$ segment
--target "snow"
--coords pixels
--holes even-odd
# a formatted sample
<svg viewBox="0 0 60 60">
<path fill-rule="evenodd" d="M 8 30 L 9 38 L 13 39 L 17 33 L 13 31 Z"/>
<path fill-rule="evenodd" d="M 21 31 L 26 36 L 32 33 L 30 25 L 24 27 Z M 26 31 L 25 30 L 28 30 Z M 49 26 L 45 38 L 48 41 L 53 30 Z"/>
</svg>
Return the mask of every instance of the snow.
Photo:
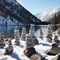
<svg viewBox="0 0 60 60">
<path fill-rule="evenodd" d="M 12 45 L 14 50 L 12 54 L 8 55 L 4 55 L 4 53 L 3 52 L 4 51 L 5 52 L 4 48 L 3 51 L 2 51 L 2 49 L 0 49 L 1 51 L 0 52 L 0 60 L 4 60 L 4 59 L 8 60 L 12 59 L 10 60 L 31 60 L 26 56 L 25 56 L 23 52 L 24 52 L 25 48 L 25 43 L 27 42 L 23 41 L 20 40 L 20 45 L 18 46 L 16 46 L 14 42 L 15 42 L 15 39 L 12 40 Z M 40 54 L 44 57 L 46 57 L 46 59 L 50 58 L 51 57 L 46 54 L 51 50 L 49 49 L 53 48 L 51 47 L 52 43 L 49 43 L 45 41 L 44 42 L 41 40 L 39 40 L 39 44 L 35 46 L 36 52 Z M 44 45 L 45 44 L 47 45 Z M 2 54 L 2 55 L 1 56 L 1 54 Z"/>
<path fill-rule="evenodd" d="M 0 56 L 0 60 L 17 60 L 9 56 Z"/>
<path fill-rule="evenodd" d="M 20 46 L 17 46 L 13 44 L 14 50 L 14 54 L 15 52 L 18 56 L 18 58 L 19 56 L 21 60 L 29 60 L 29 58 L 25 56 L 23 52 L 25 49 L 25 42 L 24 41 L 20 41 Z M 46 52 L 52 48 L 48 46 L 47 47 L 42 45 L 37 45 L 35 46 L 36 50 L 39 54 L 46 55 Z M 14 40 L 13 41 L 14 43 Z M 44 47 L 44 48 L 43 49 L 43 47 Z"/>
<path fill-rule="evenodd" d="M 51 60 L 57 60 L 59 55 L 60 55 L 60 53 L 54 56 L 47 56 L 46 59 Z"/>
<path fill-rule="evenodd" d="M 21 59 L 19 60 L 29 60 L 29 58 L 25 56 L 23 52 L 25 49 L 25 42 L 24 41 L 20 41 L 20 46 L 17 46 L 13 44 L 14 49 L 14 53 L 18 56 L 17 59 L 17 60 Z M 14 40 L 13 41 L 14 43 Z"/>
<path fill-rule="evenodd" d="M 27 42 L 23 41 L 20 40 L 20 45 L 18 46 L 16 46 L 14 42 L 15 42 L 15 39 L 12 40 L 12 45 L 14 50 L 13 53 L 8 56 L 9 55 L 4 55 L 4 53 L 3 53 L 1 48 L 0 51 L 1 49 L 0 55 L 2 51 L 3 56 L 2 54 L 0 57 L 0 60 L 4 60 L 4 59 L 8 60 L 12 59 L 10 60 L 29 60 L 29 58 L 25 56 L 23 52 L 25 49 L 25 43 Z M 44 46 L 42 41 L 40 40 L 39 42 L 43 44 L 36 45 L 35 48 L 37 52 L 38 53 L 44 56 L 44 57 L 48 55 L 46 53 L 51 49 L 51 45 L 49 46 Z M 45 41 L 44 43 L 46 43 Z M 49 44 L 49 43 L 48 42 L 48 44 Z M 4 50 L 3 49 L 3 51 L 4 51 Z"/>
<path fill-rule="evenodd" d="M 48 10 L 46 10 L 40 13 L 36 14 L 37 17 L 43 21 L 47 21 L 53 17 L 54 17 L 55 14 L 59 14 L 57 13 L 60 12 L 60 7 L 54 7 L 56 8 L 52 8 Z"/>
<path fill-rule="evenodd" d="M 6 46 L 4 47 L 4 49 L 0 49 L 0 60 L 31 60 L 27 56 L 24 55 L 23 51 L 24 52 L 25 49 L 25 46 L 26 46 L 26 41 L 22 41 L 21 39 L 19 40 L 20 41 L 20 45 L 18 46 L 15 45 L 15 39 L 12 40 L 12 45 L 14 50 L 13 50 L 13 53 L 9 55 L 4 55 L 5 52 L 5 48 L 8 46 L 8 42 L 7 41 L 5 42 Z M 34 46 L 35 49 L 36 49 L 37 54 L 41 55 L 46 58 L 45 59 L 47 59 L 47 60 L 54 60 L 56 58 L 57 55 L 54 56 L 50 56 L 46 54 L 50 51 L 50 49 L 52 48 L 52 45 L 54 43 L 46 42 L 46 38 L 45 38 L 45 35 L 42 41 L 42 40 L 38 37 L 39 36 L 39 30 L 35 33 L 35 35 L 37 38 L 39 42 L 39 44 L 38 45 Z M 43 30 L 43 29 L 42 29 Z M 45 31 L 45 30 L 44 31 Z M 37 35 L 38 35 L 38 36 Z"/>
</svg>

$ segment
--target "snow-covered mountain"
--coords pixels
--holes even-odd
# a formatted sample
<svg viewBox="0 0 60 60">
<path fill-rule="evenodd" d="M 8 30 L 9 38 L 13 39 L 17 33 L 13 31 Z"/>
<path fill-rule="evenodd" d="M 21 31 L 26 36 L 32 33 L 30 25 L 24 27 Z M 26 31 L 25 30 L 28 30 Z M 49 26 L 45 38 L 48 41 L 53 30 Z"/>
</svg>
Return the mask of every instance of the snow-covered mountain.
<svg viewBox="0 0 60 60">
<path fill-rule="evenodd" d="M 16 0 L 0 0 L 0 31 L 5 30 L 6 30 L 6 25 L 9 32 L 9 28 L 11 30 L 12 28 L 12 31 L 14 27 L 15 29 L 15 26 L 23 27 L 21 26 L 30 24 L 34 23 L 32 24 L 40 24 L 42 22 L 40 20 L 28 11 Z M 2 25 L 3 25 L 3 26 L 2 27 Z M 10 25 L 10 26 L 9 27 L 9 25 Z M 4 28 L 3 29 L 3 27 L 4 27 Z"/>
<path fill-rule="evenodd" d="M 36 16 L 40 19 L 42 20 L 40 21 L 51 21 L 51 19 L 56 15 L 54 14 L 58 15 L 59 12 L 60 14 L 60 7 L 55 7 L 57 8 L 52 8 L 48 10 L 46 10 L 40 13 L 36 14 Z"/>
<path fill-rule="evenodd" d="M 9 14 L 10 19 L 13 20 L 14 19 L 20 22 L 20 23 L 24 23 L 27 24 L 25 23 L 29 24 L 33 23 L 36 24 L 34 23 L 38 24 L 36 23 L 41 23 L 41 21 L 28 11 L 16 0 L 0 0 L 0 5 L 1 9 L 0 7 L 0 12 L 4 13 L 7 17 Z"/>
</svg>

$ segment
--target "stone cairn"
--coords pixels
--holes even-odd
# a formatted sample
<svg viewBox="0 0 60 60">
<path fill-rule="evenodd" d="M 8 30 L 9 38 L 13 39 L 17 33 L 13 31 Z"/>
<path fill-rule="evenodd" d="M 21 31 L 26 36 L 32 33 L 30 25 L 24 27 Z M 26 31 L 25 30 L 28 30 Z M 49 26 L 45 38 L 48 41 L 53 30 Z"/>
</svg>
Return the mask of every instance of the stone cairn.
<svg viewBox="0 0 60 60">
<path fill-rule="evenodd" d="M 36 53 L 34 46 L 39 43 L 37 42 L 39 41 L 34 41 L 37 40 L 35 36 L 34 35 L 35 29 L 33 29 L 34 27 L 34 25 L 32 24 L 29 31 L 29 34 L 26 35 L 26 49 L 24 50 L 24 54 L 28 57 L 30 58 L 33 54 L 37 54 Z M 31 30 L 31 28 L 32 28 L 32 29 Z"/>
<path fill-rule="evenodd" d="M 13 39 L 9 38 L 8 37 L 9 45 L 9 46 L 13 44 L 12 43 L 11 40 Z"/>
<path fill-rule="evenodd" d="M 59 25 L 57 34 L 60 36 L 60 25 Z"/>
<path fill-rule="evenodd" d="M 55 42 L 54 44 L 57 48 L 60 42 L 58 39 L 58 36 L 56 34 L 54 40 Z"/>
<path fill-rule="evenodd" d="M 51 28 L 52 27 L 48 26 L 48 30 L 47 37 L 47 42 L 52 42 L 52 33 Z"/>
<path fill-rule="evenodd" d="M 52 44 L 52 47 L 48 54 L 51 55 L 55 55 L 59 53 L 60 53 L 60 48 L 58 48 L 59 44 L 60 44 L 58 38 L 58 36 L 56 34 L 54 40 L 56 42 Z"/>
<path fill-rule="evenodd" d="M 34 24 L 31 24 L 29 32 L 30 33 L 34 35 L 35 31 L 35 29 Z"/>
<path fill-rule="evenodd" d="M 26 29 L 24 26 L 22 29 L 21 38 L 21 40 L 25 41 Z"/>
<path fill-rule="evenodd" d="M 41 26 L 40 27 L 40 37 L 39 35 L 40 39 L 43 39 L 43 34 Z"/>
<path fill-rule="evenodd" d="M 18 46 L 20 44 L 19 39 L 20 41 L 20 36 L 18 27 L 16 26 L 15 30 L 14 31 L 15 40 L 15 44 Z"/>
<path fill-rule="evenodd" d="M 6 47 L 5 55 L 8 55 L 13 53 L 13 49 L 11 41 L 13 39 L 9 38 L 8 37 L 9 44 L 7 48 Z"/>
<path fill-rule="evenodd" d="M 5 45 L 4 40 L 4 35 L 2 31 L 0 34 L 0 48 L 4 48 Z"/>
<path fill-rule="evenodd" d="M 35 33 L 35 29 L 34 24 L 31 24 L 31 26 L 29 32 L 31 35 L 33 39 L 35 44 L 38 44 L 38 41 L 34 34 Z"/>
</svg>

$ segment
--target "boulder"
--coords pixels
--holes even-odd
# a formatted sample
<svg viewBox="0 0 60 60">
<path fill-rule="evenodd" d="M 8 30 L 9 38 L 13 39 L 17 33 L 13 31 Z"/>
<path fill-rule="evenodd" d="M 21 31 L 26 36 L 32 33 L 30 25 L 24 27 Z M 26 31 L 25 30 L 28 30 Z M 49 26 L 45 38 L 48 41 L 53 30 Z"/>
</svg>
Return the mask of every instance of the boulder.
<svg viewBox="0 0 60 60">
<path fill-rule="evenodd" d="M 32 47 L 32 48 L 25 49 L 24 52 L 25 55 L 30 58 L 33 54 L 36 54 L 35 48 Z"/>
<path fill-rule="evenodd" d="M 30 60 L 42 60 L 42 56 L 35 54 L 33 54 L 30 58 Z"/>
<path fill-rule="evenodd" d="M 50 51 L 47 53 L 50 55 L 55 55 L 59 53 L 60 53 L 60 48 L 56 47 L 52 47 Z"/>
</svg>

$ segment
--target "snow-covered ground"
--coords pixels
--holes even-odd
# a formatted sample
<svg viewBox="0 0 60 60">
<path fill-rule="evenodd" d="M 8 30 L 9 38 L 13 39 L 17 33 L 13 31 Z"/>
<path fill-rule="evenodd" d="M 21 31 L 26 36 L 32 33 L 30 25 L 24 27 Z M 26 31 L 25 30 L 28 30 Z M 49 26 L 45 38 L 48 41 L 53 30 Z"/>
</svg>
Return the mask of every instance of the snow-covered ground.
<svg viewBox="0 0 60 60">
<path fill-rule="evenodd" d="M 20 45 L 18 46 L 16 46 L 14 42 L 15 42 L 15 39 L 12 40 L 12 45 L 14 50 L 12 54 L 8 55 L 4 55 L 5 49 L 0 49 L 0 60 L 31 60 L 29 58 L 25 56 L 23 52 L 24 52 L 25 48 L 25 43 L 27 42 L 23 41 L 20 40 Z M 40 38 L 39 40 L 39 44 L 34 47 L 35 48 L 37 53 L 42 55 L 42 56 L 47 58 L 45 59 L 52 60 L 54 58 L 56 57 L 54 56 L 50 56 L 46 54 L 50 51 L 51 47 L 52 48 L 51 44 L 52 46 L 52 43 L 49 43 L 45 41 L 43 42 Z"/>
<path fill-rule="evenodd" d="M 25 56 L 23 52 L 25 49 L 25 41 L 20 41 L 20 46 L 16 46 L 14 43 L 15 40 L 13 38 L 12 42 L 13 48 L 14 50 L 12 54 L 8 56 L 9 55 L 4 55 L 5 49 L 0 49 L 0 60 L 29 60 L 29 58 Z M 52 48 L 48 46 L 46 46 L 46 47 L 41 44 L 42 45 L 37 45 L 35 46 L 36 50 L 39 54 L 43 54 L 45 56 L 47 55 L 44 53 L 48 53 L 46 52 Z M 42 42 L 41 41 L 41 43 L 42 43 Z"/>
<path fill-rule="evenodd" d="M 26 56 L 25 56 L 23 52 L 24 52 L 26 44 L 26 41 L 24 41 L 20 40 L 20 45 L 18 46 L 15 45 L 15 39 L 13 39 L 12 42 L 13 49 L 14 49 L 12 54 L 8 55 L 4 55 L 5 51 L 5 47 L 4 49 L 0 49 L 0 60 L 31 60 Z M 39 37 L 39 29 L 35 34 L 35 35 L 37 38 L 39 42 L 39 44 L 33 47 L 36 49 L 37 54 L 39 54 L 46 58 L 48 60 L 55 60 L 55 59 L 57 55 L 53 56 L 50 56 L 46 54 L 50 51 L 50 49 L 53 47 L 51 46 L 53 43 L 46 42 L 46 38 L 45 37 L 46 37 L 47 29 L 43 30 L 42 28 L 44 35 L 44 36 L 43 40 L 42 41 Z M 7 44 L 9 42 L 7 42 L 4 43 L 8 45 L 5 46 L 9 45 Z M 44 34 L 44 32 L 45 32 L 45 33 Z"/>
<path fill-rule="evenodd" d="M 13 38 L 12 42 L 13 48 L 14 50 L 12 54 L 10 55 L 4 55 L 5 49 L 0 49 L 0 60 L 29 60 L 29 58 L 25 56 L 23 52 L 25 49 L 25 41 L 20 41 L 20 46 L 16 46 L 14 43 L 15 40 Z M 48 56 L 47 53 L 49 50 L 50 52 L 51 46 L 52 43 L 49 43 L 44 41 L 44 42 L 40 40 L 39 43 L 40 44 L 35 46 L 36 52 L 40 54 L 45 57 L 47 58 L 45 59 L 48 59 L 53 60 L 51 59 L 55 56 L 51 57 L 53 56 Z M 45 44 L 47 45 L 42 45 Z"/>
</svg>

